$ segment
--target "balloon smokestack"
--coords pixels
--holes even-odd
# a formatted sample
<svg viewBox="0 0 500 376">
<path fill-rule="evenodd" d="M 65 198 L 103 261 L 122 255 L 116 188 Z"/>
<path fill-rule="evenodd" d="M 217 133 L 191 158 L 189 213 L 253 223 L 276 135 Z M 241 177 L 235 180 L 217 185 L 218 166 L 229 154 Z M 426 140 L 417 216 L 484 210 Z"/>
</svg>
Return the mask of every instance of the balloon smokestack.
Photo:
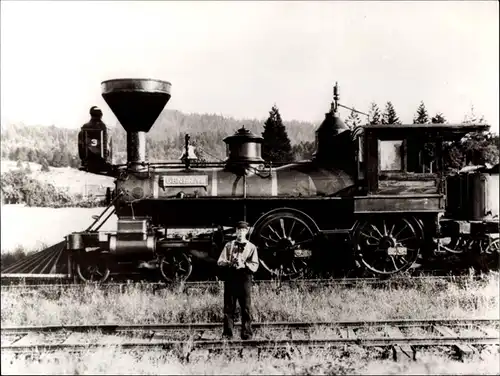
<svg viewBox="0 0 500 376">
<path fill-rule="evenodd" d="M 141 171 L 145 169 L 146 157 L 146 134 L 151 128 L 169 100 L 171 96 L 170 92 L 171 88 L 170 82 L 152 79 L 114 79 L 101 82 L 102 96 L 121 124 L 127 133 L 127 161 L 129 168 L 135 171 Z"/>
</svg>

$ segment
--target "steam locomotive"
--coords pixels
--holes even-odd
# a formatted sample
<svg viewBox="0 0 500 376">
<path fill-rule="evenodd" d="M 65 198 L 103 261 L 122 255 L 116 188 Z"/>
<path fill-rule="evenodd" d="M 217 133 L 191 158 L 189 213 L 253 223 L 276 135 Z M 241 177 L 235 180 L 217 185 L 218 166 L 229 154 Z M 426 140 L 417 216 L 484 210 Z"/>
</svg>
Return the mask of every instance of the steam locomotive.
<svg viewBox="0 0 500 376">
<path fill-rule="evenodd" d="M 498 253 L 498 240 L 490 235 L 499 233 L 498 212 L 498 168 L 446 177 L 443 166 L 443 143 L 460 139 L 470 132 L 486 131 L 490 126 L 482 124 L 368 124 L 350 129 L 339 117 L 338 86 L 334 86 L 334 95 L 330 110 L 315 133 L 316 151 L 311 160 L 275 165 L 262 159 L 261 150 L 263 139 L 243 127 L 234 134 L 225 138 L 227 157 L 223 163 L 197 161 L 188 134 L 185 139 L 184 154 L 179 162 L 148 162 L 146 155 L 146 135 L 171 97 L 171 84 L 165 81 L 150 79 L 114 79 L 102 82 L 102 96 L 127 133 L 127 164 L 112 164 L 106 128 L 83 127 L 78 140 L 83 171 L 115 177 L 115 188 L 108 196 L 108 206 L 87 230 L 67 235 L 64 247 L 68 257 L 64 267 L 68 277 L 78 276 L 79 280 L 104 282 L 112 275 L 125 270 L 159 274 L 167 281 L 187 280 L 199 262 L 207 262 L 201 269 L 215 271 L 215 263 L 225 242 L 233 238 L 232 226 L 242 219 L 250 223 L 249 239 L 257 246 L 261 265 L 258 277 L 296 278 L 314 270 L 332 270 L 338 268 L 358 268 L 380 276 L 388 276 L 403 272 L 440 252 L 461 252 L 475 242 L 478 246 L 474 253 Z M 115 212 L 118 218 L 117 232 L 103 232 L 98 229 Z M 195 236 L 178 236 L 180 229 L 200 229 Z"/>
</svg>

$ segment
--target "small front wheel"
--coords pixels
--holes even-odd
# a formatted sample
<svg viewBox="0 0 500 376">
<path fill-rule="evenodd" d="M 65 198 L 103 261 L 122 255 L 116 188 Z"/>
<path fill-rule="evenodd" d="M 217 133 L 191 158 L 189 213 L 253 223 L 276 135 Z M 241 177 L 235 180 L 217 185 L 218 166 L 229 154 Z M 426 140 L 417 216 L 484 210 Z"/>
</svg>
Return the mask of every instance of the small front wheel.
<svg viewBox="0 0 500 376">
<path fill-rule="evenodd" d="M 76 266 L 76 272 L 80 280 L 85 283 L 104 283 L 108 279 L 110 275 L 110 271 L 106 257 L 99 252 L 91 252 L 80 255 L 77 261 Z"/>
<path fill-rule="evenodd" d="M 192 270 L 192 266 L 191 259 L 184 253 L 178 253 L 174 254 L 170 254 L 162 256 L 160 260 L 160 271 L 162 276 L 165 281 L 171 283 L 175 283 L 182 282 L 187 280 L 191 274 Z"/>
</svg>

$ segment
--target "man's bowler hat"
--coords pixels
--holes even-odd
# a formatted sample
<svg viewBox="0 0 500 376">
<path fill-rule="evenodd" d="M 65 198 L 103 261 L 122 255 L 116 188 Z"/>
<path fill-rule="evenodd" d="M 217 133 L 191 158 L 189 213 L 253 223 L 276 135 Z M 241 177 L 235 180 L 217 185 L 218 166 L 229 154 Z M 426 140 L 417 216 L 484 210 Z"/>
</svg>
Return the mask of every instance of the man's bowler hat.
<svg viewBox="0 0 500 376">
<path fill-rule="evenodd" d="M 239 221 L 236 226 L 237 229 L 243 229 L 241 228 L 248 229 L 249 225 L 247 222 L 243 221 Z"/>
</svg>

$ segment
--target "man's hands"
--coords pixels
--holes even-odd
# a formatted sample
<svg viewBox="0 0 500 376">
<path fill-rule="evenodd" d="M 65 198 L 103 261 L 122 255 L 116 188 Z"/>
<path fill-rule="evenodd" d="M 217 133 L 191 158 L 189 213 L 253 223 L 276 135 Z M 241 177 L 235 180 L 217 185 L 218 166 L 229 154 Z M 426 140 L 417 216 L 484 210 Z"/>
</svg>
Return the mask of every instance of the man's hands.
<svg viewBox="0 0 500 376">
<path fill-rule="evenodd" d="M 243 261 L 239 258 L 234 258 L 231 267 L 234 267 L 236 269 L 240 269 L 245 268 L 245 265 Z"/>
</svg>

